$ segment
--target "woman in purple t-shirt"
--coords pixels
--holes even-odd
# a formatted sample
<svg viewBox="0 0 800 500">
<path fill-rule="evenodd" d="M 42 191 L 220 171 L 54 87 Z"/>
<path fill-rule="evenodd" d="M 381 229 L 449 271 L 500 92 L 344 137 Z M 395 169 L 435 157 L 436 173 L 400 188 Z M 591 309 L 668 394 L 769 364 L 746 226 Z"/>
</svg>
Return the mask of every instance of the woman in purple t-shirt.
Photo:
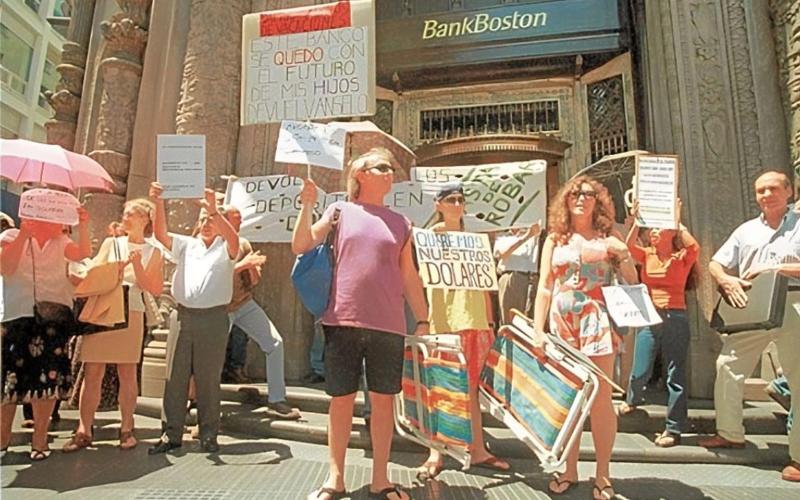
<svg viewBox="0 0 800 500">
<path fill-rule="evenodd" d="M 350 163 L 347 180 L 348 201 L 331 204 L 317 223 L 312 224 L 312 212 L 317 200 L 317 187 L 311 179 L 305 180 L 301 196 L 302 207 L 293 234 L 292 249 L 297 255 L 306 252 L 324 241 L 332 227 L 333 215 L 338 211 L 335 244 L 336 264 L 328 307 L 321 319 L 325 334 L 325 367 L 326 391 L 332 398 L 329 410 L 330 473 L 324 485 L 310 494 L 309 499 L 331 500 L 344 497 L 344 462 L 352 424 L 353 407 L 362 368 L 365 367 L 372 412 L 370 432 L 373 446 L 373 469 L 370 495 L 395 500 L 409 499 L 409 495 L 389 481 L 387 471 L 393 428 L 392 400 L 401 388 L 405 326 L 404 299 L 408 301 L 417 321 L 415 334 L 428 334 L 427 307 L 421 282 L 413 263 L 409 220 L 385 207 L 383 199 L 391 189 L 397 160 L 387 149 L 374 148 Z"/>
</svg>

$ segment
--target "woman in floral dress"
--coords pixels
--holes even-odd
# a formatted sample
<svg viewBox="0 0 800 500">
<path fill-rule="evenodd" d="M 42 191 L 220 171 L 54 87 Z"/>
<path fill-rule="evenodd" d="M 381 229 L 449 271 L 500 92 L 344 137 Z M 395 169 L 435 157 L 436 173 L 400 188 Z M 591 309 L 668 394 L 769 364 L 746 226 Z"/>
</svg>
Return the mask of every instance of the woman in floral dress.
<svg viewBox="0 0 800 500">
<path fill-rule="evenodd" d="M 542 251 L 540 278 L 534 313 L 534 324 L 537 331 L 543 331 L 549 311 L 550 330 L 591 358 L 607 375 L 611 376 L 619 340 L 618 335 L 613 329 L 602 294 L 601 288 L 612 283 L 615 274 L 628 283 L 636 282 L 636 271 L 626 244 L 612 234 L 614 215 L 613 203 L 606 189 L 598 182 L 587 176 L 580 176 L 564 185 L 551 204 L 549 217 L 550 231 Z M 617 423 L 612 402 L 612 391 L 610 385 L 601 381 L 598 394 L 590 413 L 592 433 L 596 455 L 596 472 L 593 491 L 594 499 L 614 498 L 609 471 L 609 464 L 617 427 Z M 565 472 L 554 476 L 549 485 L 550 491 L 555 494 L 563 494 L 578 482 L 577 465 L 579 446 L 577 441 L 569 453 Z"/>
</svg>

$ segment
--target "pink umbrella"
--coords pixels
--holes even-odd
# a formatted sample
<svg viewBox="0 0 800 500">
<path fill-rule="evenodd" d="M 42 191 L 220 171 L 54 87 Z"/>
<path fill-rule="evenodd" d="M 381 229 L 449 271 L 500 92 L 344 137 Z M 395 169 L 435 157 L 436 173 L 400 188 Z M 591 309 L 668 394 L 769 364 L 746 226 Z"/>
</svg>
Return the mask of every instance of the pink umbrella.
<svg viewBox="0 0 800 500">
<path fill-rule="evenodd" d="M 83 188 L 111 191 L 114 185 L 112 178 L 101 165 L 89 157 L 66 150 L 57 145 L 44 144 L 20 139 L 8 140 L 0 139 L 0 176 L 16 183 L 35 183 L 61 186 L 73 191 Z"/>
</svg>

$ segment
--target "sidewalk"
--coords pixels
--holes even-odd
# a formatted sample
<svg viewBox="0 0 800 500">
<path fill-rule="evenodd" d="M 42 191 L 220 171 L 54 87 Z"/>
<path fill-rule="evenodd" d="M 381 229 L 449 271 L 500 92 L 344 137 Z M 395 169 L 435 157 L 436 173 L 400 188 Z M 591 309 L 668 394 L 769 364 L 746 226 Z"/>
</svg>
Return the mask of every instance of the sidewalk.
<svg viewBox="0 0 800 500">
<path fill-rule="evenodd" d="M 327 470 L 327 448 L 321 445 L 274 439 L 252 438 L 224 430 L 219 454 L 200 453 L 198 442 L 185 438 L 184 446 L 178 453 L 153 457 L 147 455 L 148 443 L 143 442 L 135 450 L 124 452 L 116 448 L 117 412 L 106 412 L 98 415 L 98 435 L 93 448 L 69 455 L 57 451 L 45 462 L 33 464 L 27 459 L 29 431 L 20 429 L 17 420 L 10 454 L 3 459 L 2 474 L 3 499 L 130 499 L 245 499 L 290 500 L 301 499 L 324 480 Z M 614 462 L 611 468 L 619 498 L 642 499 L 705 499 L 738 500 L 744 498 L 778 500 L 799 498 L 800 486 L 781 481 L 778 467 L 704 464 L 649 464 Z M 542 473 L 533 459 L 511 459 L 515 472 L 531 475 L 523 481 L 517 476 L 492 475 L 478 469 L 462 473 L 452 461 L 437 481 L 421 485 L 414 485 L 414 469 L 426 456 L 420 453 L 392 452 L 391 478 L 409 489 L 415 499 L 551 499 L 545 492 L 548 477 Z M 352 499 L 366 499 L 370 472 L 370 451 L 351 449 L 348 453 L 347 487 Z M 52 450 L 59 450 L 76 424 L 77 411 L 62 411 L 63 420 L 53 432 Z M 582 462 L 579 467 L 582 483 L 567 495 L 552 498 L 583 499 L 591 497 L 590 477 L 594 470 L 594 463 Z M 159 433 L 160 421 L 137 415 L 137 434 L 140 439 L 155 440 Z"/>
</svg>

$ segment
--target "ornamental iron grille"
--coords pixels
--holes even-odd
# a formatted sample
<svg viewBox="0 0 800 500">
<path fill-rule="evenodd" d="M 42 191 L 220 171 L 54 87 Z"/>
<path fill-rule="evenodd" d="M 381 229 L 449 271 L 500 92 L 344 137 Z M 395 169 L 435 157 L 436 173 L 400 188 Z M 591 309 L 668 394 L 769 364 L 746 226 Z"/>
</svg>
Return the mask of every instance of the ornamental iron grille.
<svg viewBox="0 0 800 500">
<path fill-rule="evenodd" d="M 463 107 L 444 109 L 422 110 L 420 114 L 420 143 L 425 144 L 450 139 L 497 134 L 557 134 L 559 130 L 559 100 L 554 99 L 512 103 Z"/>
<path fill-rule="evenodd" d="M 591 161 L 596 162 L 604 156 L 623 152 L 628 150 L 628 141 L 625 108 L 625 100 L 622 76 L 615 76 L 588 85 L 587 94 L 589 133 L 591 149 Z"/>
<path fill-rule="evenodd" d="M 377 99 L 376 112 L 372 119 L 373 123 L 377 126 L 384 132 L 390 135 L 393 133 L 393 109 L 394 103 L 390 100 Z"/>
</svg>

